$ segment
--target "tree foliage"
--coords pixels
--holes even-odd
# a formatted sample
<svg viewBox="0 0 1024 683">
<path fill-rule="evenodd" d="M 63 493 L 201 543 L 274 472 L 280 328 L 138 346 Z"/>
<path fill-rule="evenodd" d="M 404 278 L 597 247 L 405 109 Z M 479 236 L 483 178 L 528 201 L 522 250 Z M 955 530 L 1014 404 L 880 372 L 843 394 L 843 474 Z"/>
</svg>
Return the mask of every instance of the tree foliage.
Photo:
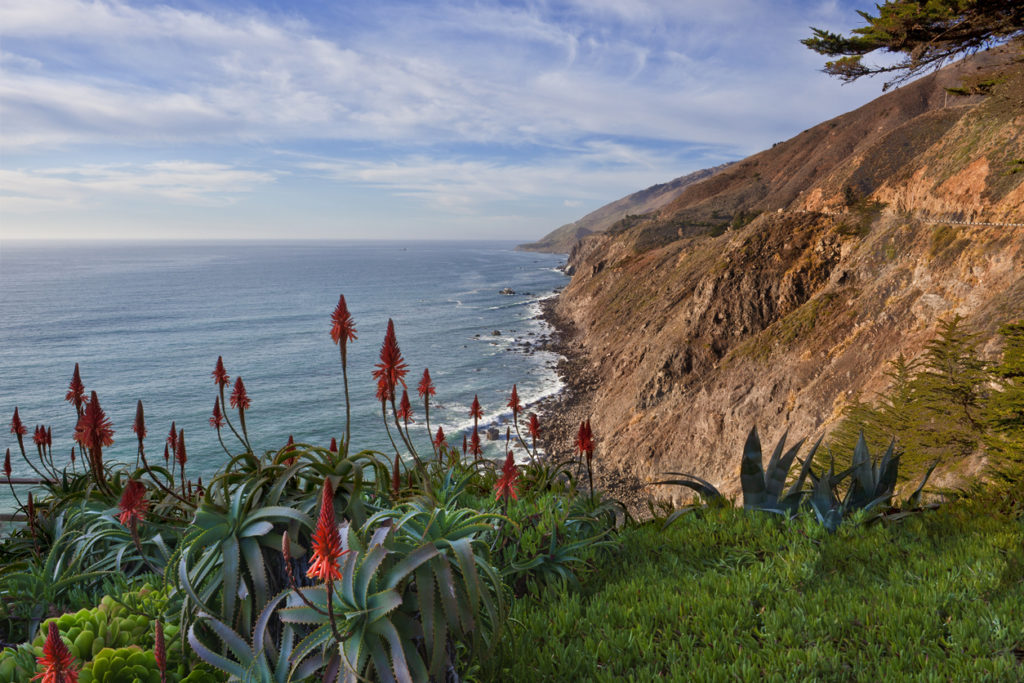
<svg viewBox="0 0 1024 683">
<path fill-rule="evenodd" d="M 877 16 L 865 11 L 857 11 L 867 25 L 853 29 L 850 36 L 812 27 L 814 35 L 801 41 L 804 45 L 825 56 L 838 58 L 826 63 L 824 71 L 847 82 L 869 75 L 892 73 L 895 77 L 884 85 L 883 90 L 899 84 L 929 69 L 938 68 L 950 60 L 1017 38 L 1024 38 L 1024 4 L 1018 0 L 888 0 L 882 4 L 876 4 Z M 863 57 L 879 50 L 900 55 L 894 64 L 864 64 Z"/>
</svg>

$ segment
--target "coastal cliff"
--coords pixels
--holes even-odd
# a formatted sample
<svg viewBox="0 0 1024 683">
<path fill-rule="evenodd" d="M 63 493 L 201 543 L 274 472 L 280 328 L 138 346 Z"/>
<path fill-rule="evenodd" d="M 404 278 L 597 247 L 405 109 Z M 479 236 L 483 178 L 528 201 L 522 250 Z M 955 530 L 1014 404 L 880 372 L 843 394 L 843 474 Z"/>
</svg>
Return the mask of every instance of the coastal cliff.
<svg viewBox="0 0 1024 683">
<path fill-rule="evenodd" d="M 852 399 L 873 396 L 887 386 L 887 364 L 899 354 L 916 357 L 944 318 L 958 314 L 983 340 L 985 353 L 995 354 L 998 324 L 1024 317 L 1024 62 L 1019 47 L 1003 47 L 954 64 L 689 185 L 663 208 L 576 241 L 566 267 L 574 275 L 551 313 L 571 328 L 565 347 L 573 359 L 566 381 L 574 383 L 573 369 L 586 368 L 583 392 L 604 470 L 634 482 L 650 481 L 666 471 L 687 471 L 709 480 L 727 494 L 738 493 L 737 458 L 747 431 L 756 424 L 764 442 L 773 443 L 787 430 L 797 437 L 821 435 L 835 425 Z M 551 445 L 555 451 L 570 449 L 571 432 L 563 431 Z M 976 463 L 957 463 L 956 472 L 977 471 Z"/>
</svg>

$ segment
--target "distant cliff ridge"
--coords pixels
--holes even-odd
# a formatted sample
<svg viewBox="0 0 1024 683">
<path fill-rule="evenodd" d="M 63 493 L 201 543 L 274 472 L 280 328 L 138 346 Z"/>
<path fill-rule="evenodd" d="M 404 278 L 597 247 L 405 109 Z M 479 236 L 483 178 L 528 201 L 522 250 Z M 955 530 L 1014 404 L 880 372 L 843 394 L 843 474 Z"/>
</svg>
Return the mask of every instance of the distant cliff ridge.
<svg viewBox="0 0 1024 683">
<path fill-rule="evenodd" d="M 607 231 L 628 216 L 637 216 L 649 213 L 665 206 L 678 196 L 687 186 L 704 179 L 727 167 L 727 164 L 711 168 L 700 170 L 664 183 L 655 185 L 610 203 L 588 214 L 575 222 L 561 226 L 536 242 L 520 245 L 518 250 L 552 253 L 569 253 L 575 244 L 588 235 Z"/>
<path fill-rule="evenodd" d="M 596 372 L 591 415 L 600 453 L 616 467 L 645 481 L 667 471 L 690 471 L 732 494 L 738 490 L 736 456 L 750 427 L 757 424 L 765 443 L 774 443 L 787 428 L 800 438 L 830 430 L 857 393 L 870 397 L 887 386 L 886 365 L 899 354 L 916 357 L 943 317 L 958 314 L 987 341 L 1000 323 L 1024 317 L 1024 151 L 1024 53 L 1008 45 L 949 66 L 684 187 L 669 202 L 640 219 L 621 223 L 613 230 L 583 237 L 571 251 L 568 264 L 575 274 L 557 302 L 557 313 L 574 323 L 581 352 Z"/>
</svg>

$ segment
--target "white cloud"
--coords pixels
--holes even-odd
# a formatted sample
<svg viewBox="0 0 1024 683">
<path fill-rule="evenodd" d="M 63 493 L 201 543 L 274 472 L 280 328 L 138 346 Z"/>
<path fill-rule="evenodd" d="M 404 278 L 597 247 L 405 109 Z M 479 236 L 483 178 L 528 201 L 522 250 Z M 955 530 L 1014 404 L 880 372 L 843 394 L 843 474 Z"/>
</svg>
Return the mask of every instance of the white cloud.
<svg viewBox="0 0 1024 683">
<path fill-rule="evenodd" d="M 249 192 L 274 181 L 272 173 L 236 168 L 223 164 L 186 161 L 160 161 L 142 165 L 122 164 L 22 170 L 0 170 L 0 205 L 6 213 L 29 213 L 72 208 L 115 197 L 158 198 L 180 204 L 203 205 L 221 205 L 235 201 L 235 195 Z"/>
</svg>

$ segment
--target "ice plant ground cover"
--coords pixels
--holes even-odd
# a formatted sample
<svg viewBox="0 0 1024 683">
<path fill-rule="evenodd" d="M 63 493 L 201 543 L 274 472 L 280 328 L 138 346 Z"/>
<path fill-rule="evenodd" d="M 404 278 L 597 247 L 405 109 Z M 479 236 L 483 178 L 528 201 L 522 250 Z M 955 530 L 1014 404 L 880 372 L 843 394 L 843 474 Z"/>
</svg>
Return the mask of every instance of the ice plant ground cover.
<svg viewBox="0 0 1024 683">
<path fill-rule="evenodd" d="M 848 471 L 812 471 L 813 451 L 806 453 L 793 485 L 785 480 L 804 443 L 764 458 L 754 429 L 742 451 L 743 511 L 691 476 L 685 483 L 710 501 L 685 514 L 638 524 L 592 486 L 591 462 L 601 455 L 588 419 L 579 426 L 575 470 L 539 458 L 535 440 L 544 428 L 535 414 L 525 415 L 514 384 L 507 402 L 517 423 L 506 431 L 502 462 L 479 458 L 479 401 L 468 411 L 475 424 L 460 449 L 450 447 L 440 424 L 435 437 L 420 444 L 409 426 L 421 410 L 411 402 L 395 322 L 389 319 L 376 368 L 362 376 L 375 384 L 389 450 L 352 452 L 349 411 L 329 446 L 297 442 L 282 433 L 279 449 L 257 454 L 251 449 L 246 418 L 254 404 L 241 377 L 232 378 L 222 357 L 211 363 L 213 410 L 208 422 L 225 453 L 224 465 L 206 482 L 191 478 L 185 431 L 175 424 L 151 447 L 141 400 L 131 430 L 114 425 L 75 367 L 66 398 L 77 417 L 78 462 L 54 453 L 50 428 L 37 427 L 31 445 L 17 409 L 11 420 L 12 449 L 47 483 L 18 503 L 25 521 L 0 546 L 0 681 L 55 680 L 196 683 L 230 680 L 270 683 L 347 680 L 594 680 L 645 679 L 1018 680 L 1024 670 L 1024 530 L 1019 505 L 994 514 L 984 492 L 931 513 L 921 508 L 916 492 L 900 507 L 893 494 L 898 457 L 874 461 L 861 439 Z M 339 399 L 348 392 L 347 343 L 358 341 L 343 296 L 331 319 L 330 338 L 341 347 Z M 138 442 L 136 463 L 105 462 L 103 452 L 118 437 Z M 417 391 L 425 420 L 438 391 L 425 368 Z M 4 479 L 17 497 L 6 453 Z"/>
</svg>

